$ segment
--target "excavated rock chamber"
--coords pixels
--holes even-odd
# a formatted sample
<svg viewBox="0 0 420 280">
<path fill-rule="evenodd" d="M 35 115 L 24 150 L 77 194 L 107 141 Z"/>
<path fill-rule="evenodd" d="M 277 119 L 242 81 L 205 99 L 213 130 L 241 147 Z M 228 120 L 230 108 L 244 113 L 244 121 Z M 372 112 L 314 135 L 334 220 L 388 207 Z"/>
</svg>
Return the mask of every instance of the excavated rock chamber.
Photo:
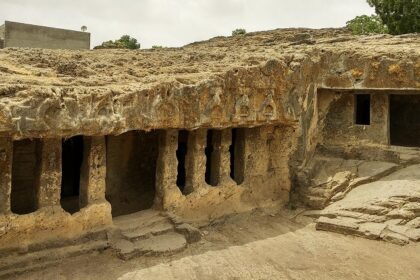
<svg viewBox="0 0 420 280">
<path fill-rule="evenodd" d="M 32 49 L 1 49 L 0 55 L 0 251 L 16 255 L 64 246 L 76 246 L 79 242 L 96 241 L 94 249 L 108 246 L 100 242 L 113 224 L 113 217 L 118 217 L 152 209 L 173 213 L 189 222 L 203 223 L 227 214 L 247 211 L 259 207 L 281 207 L 288 203 L 291 191 L 309 186 L 311 178 L 311 160 L 315 155 L 328 153 L 345 157 L 352 153 L 377 159 L 394 155 L 386 150 L 394 143 L 403 143 L 392 135 L 404 133 L 404 140 L 413 136 L 407 130 L 416 128 L 416 115 L 408 109 L 405 115 L 392 114 L 391 138 L 388 129 L 388 103 L 406 108 L 410 102 L 400 95 L 418 95 L 420 82 L 419 35 L 392 36 L 388 35 L 355 37 L 340 29 L 285 29 L 250 34 L 237 37 L 220 37 L 182 47 L 140 51 L 114 50 L 73 51 Z M 352 108 L 358 99 L 361 103 L 355 114 Z M 400 125 L 405 118 L 414 118 L 411 122 Z M 354 95 L 370 94 L 359 99 Z M 414 140 L 405 144 L 418 145 Z M 370 149 L 378 152 L 362 153 Z"/>
</svg>

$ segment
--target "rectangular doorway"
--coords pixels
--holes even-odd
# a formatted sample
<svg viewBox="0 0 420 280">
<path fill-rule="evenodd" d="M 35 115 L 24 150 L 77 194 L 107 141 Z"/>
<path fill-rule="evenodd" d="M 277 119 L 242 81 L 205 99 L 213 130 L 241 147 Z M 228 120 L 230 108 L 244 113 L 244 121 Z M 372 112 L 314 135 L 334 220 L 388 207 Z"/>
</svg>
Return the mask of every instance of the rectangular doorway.
<svg viewBox="0 0 420 280">
<path fill-rule="evenodd" d="M 80 204 L 79 200 L 80 196 L 80 185 L 81 169 L 84 156 L 84 136 L 75 136 L 68 139 L 62 139 L 62 170 L 61 193 L 60 200 L 62 208 L 67 212 L 72 214 L 78 212 L 80 209 Z"/>
<path fill-rule="evenodd" d="M 144 131 L 131 131 L 118 136 L 108 136 L 106 139 L 107 163 L 106 188 L 106 198 L 111 204 L 113 217 L 125 215 L 148 209 L 152 207 L 154 202 L 155 193 L 156 168 L 158 153 L 158 139 L 159 131 L 146 132 Z"/>
<path fill-rule="evenodd" d="M 24 140 L 14 141 L 13 146 L 12 180 L 11 197 L 11 211 L 15 214 L 23 215 L 37 211 L 37 201 L 38 183 L 40 174 L 41 148 L 41 141 L 38 139 L 32 140 L 26 139 Z"/>
<path fill-rule="evenodd" d="M 412 147 L 420 147 L 420 95 L 390 95 L 389 101 L 390 103 L 390 145 Z"/>
</svg>

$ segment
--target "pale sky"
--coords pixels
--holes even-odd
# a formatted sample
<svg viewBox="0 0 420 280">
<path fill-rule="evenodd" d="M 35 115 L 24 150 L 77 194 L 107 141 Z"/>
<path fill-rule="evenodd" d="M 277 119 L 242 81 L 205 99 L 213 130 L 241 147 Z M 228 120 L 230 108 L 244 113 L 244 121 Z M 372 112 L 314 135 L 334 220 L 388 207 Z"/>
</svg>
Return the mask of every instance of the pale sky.
<svg viewBox="0 0 420 280">
<path fill-rule="evenodd" d="M 304 27 L 315 28 L 344 26 L 346 22 L 358 15 L 375 13 L 373 9 L 363 0 L 0 0 L 0 22 L 7 20 L 77 30 L 83 25 L 87 26 L 91 36 L 91 47 L 95 46 L 106 40 L 117 39 L 122 35 L 127 34 L 138 39 L 143 48 L 149 48 L 153 45 L 160 45 L 170 47 L 175 47 L 221 35 L 225 36 L 230 35 L 232 30 L 239 28 L 245 28 L 248 32 L 290 27 Z"/>
</svg>

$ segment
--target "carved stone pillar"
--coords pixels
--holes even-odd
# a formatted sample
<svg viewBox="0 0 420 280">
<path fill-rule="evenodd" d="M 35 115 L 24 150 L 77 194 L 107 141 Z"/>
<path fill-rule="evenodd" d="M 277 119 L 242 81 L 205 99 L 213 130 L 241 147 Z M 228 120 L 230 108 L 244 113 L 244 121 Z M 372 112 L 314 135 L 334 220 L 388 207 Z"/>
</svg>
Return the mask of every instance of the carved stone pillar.
<svg viewBox="0 0 420 280">
<path fill-rule="evenodd" d="M 12 138 L 5 138 L 1 137 L 0 140 L 0 214 L 5 214 L 10 213 L 10 197 L 11 191 L 12 169 L 13 145 Z"/>
<path fill-rule="evenodd" d="M 80 204 L 81 208 L 85 207 L 90 204 L 99 201 L 103 201 L 105 198 L 106 174 L 106 152 L 105 137 L 100 136 L 98 137 L 84 137 L 84 156 L 82 166 L 80 189 Z"/>
<path fill-rule="evenodd" d="M 189 133 L 187 154 L 186 161 L 186 184 L 184 192 L 186 194 L 190 193 L 201 186 L 205 183 L 206 159 L 205 153 L 206 139 L 206 135 L 207 131 L 204 129 L 199 129 L 195 131 Z"/>
<path fill-rule="evenodd" d="M 231 129 L 226 129 L 221 131 L 220 148 L 220 183 L 223 184 L 233 183 L 233 179 L 230 177 L 231 169 L 231 157 L 230 150 L 232 143 L 232 134 Z"/>
<path fill-rule="evenodd" d="M 61 179 L 61 160 L 62 156 L 61 152 L 62 146 L 62 139 L 43 139 L 41 145 L 41 158 L 39 170 L 39 177 L 37 197 L 38 204 L 38 208 L 60 205 Z"/>
<path fill-rule="evenodd" d="M 177 162 L 176 152 L 178 144 L 178 130 L 166 130 L 160 132 L 159 137 L 159 149 L 157 162 L 156 169 L 156 184 L 155 207 L 162 209 L 162 208 L 166 208 L 166 202 L 170 201 L 170 197 L 171 193 L 175 193 L 179 191 L 176 185 L 177 173 L 177 168 L 178 160 Z"/>
<path fill-rule="evenodd" d="M 214 186 L 218 186 L 221 182 L 222 164 L 221 165 L 223 148 L 221 144 L 222 131 L 220 130 L 212 130 L 212 137 L 211 142 L 213 149 L 210 160 L 210 171 L 211 169 L 210 176 L 210 185 Z"/>
</svg>

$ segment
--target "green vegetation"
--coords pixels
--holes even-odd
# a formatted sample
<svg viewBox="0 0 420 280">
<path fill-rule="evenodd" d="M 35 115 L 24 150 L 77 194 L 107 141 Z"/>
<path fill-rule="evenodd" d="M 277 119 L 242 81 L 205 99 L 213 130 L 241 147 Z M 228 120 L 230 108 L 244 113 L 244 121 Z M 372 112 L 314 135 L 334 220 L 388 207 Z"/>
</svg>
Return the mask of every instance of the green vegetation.
<svg viewBox="0 0 420 280">
<path fill-rule="evenodd" d="M 367 0 L 368 4 L 375 8 L 375 11 L 379 16 L 382 20 L 384 24 L 388 27 L 390 34 L 402 34 L 420 32 L 420 0 Z"/>
<path fill-rule="evenodd" d="M 368 15 L 361 15 L 363 16 L 358 16 L 352 20 L 348 21 L 346 24 L 347 28 L 351 30 L 353 34 L 357 35 L 378 34 L 388 33 L 388 29 L 386 25 L 384 25 L 380 17 L 376 15 L 366 16 Z"/>
<path fill-rule="evenodd" d="M 153 44 L 152 49 L 163 49 L 164 47 L 160 45 L 154 45 Z"/>
<path fill-rule="evenodd" d="M 139 49 L 140 47 L 140 43 L 138 43 L 137 39 L 133 38 L 128 35 L 123 35 L 120 39 L 112 41 L 112 40 L 104 42 L 100 45 L 93 48 L 95 49 Z"/>
<path fill-rule="evenodd" d="M 246 30 L 241 28 L 242 29 L 237 29 L 233 31 L 232 32 L 232 36 L 246 35 L 245 34 L 247 33 Z"/>
</svg>

